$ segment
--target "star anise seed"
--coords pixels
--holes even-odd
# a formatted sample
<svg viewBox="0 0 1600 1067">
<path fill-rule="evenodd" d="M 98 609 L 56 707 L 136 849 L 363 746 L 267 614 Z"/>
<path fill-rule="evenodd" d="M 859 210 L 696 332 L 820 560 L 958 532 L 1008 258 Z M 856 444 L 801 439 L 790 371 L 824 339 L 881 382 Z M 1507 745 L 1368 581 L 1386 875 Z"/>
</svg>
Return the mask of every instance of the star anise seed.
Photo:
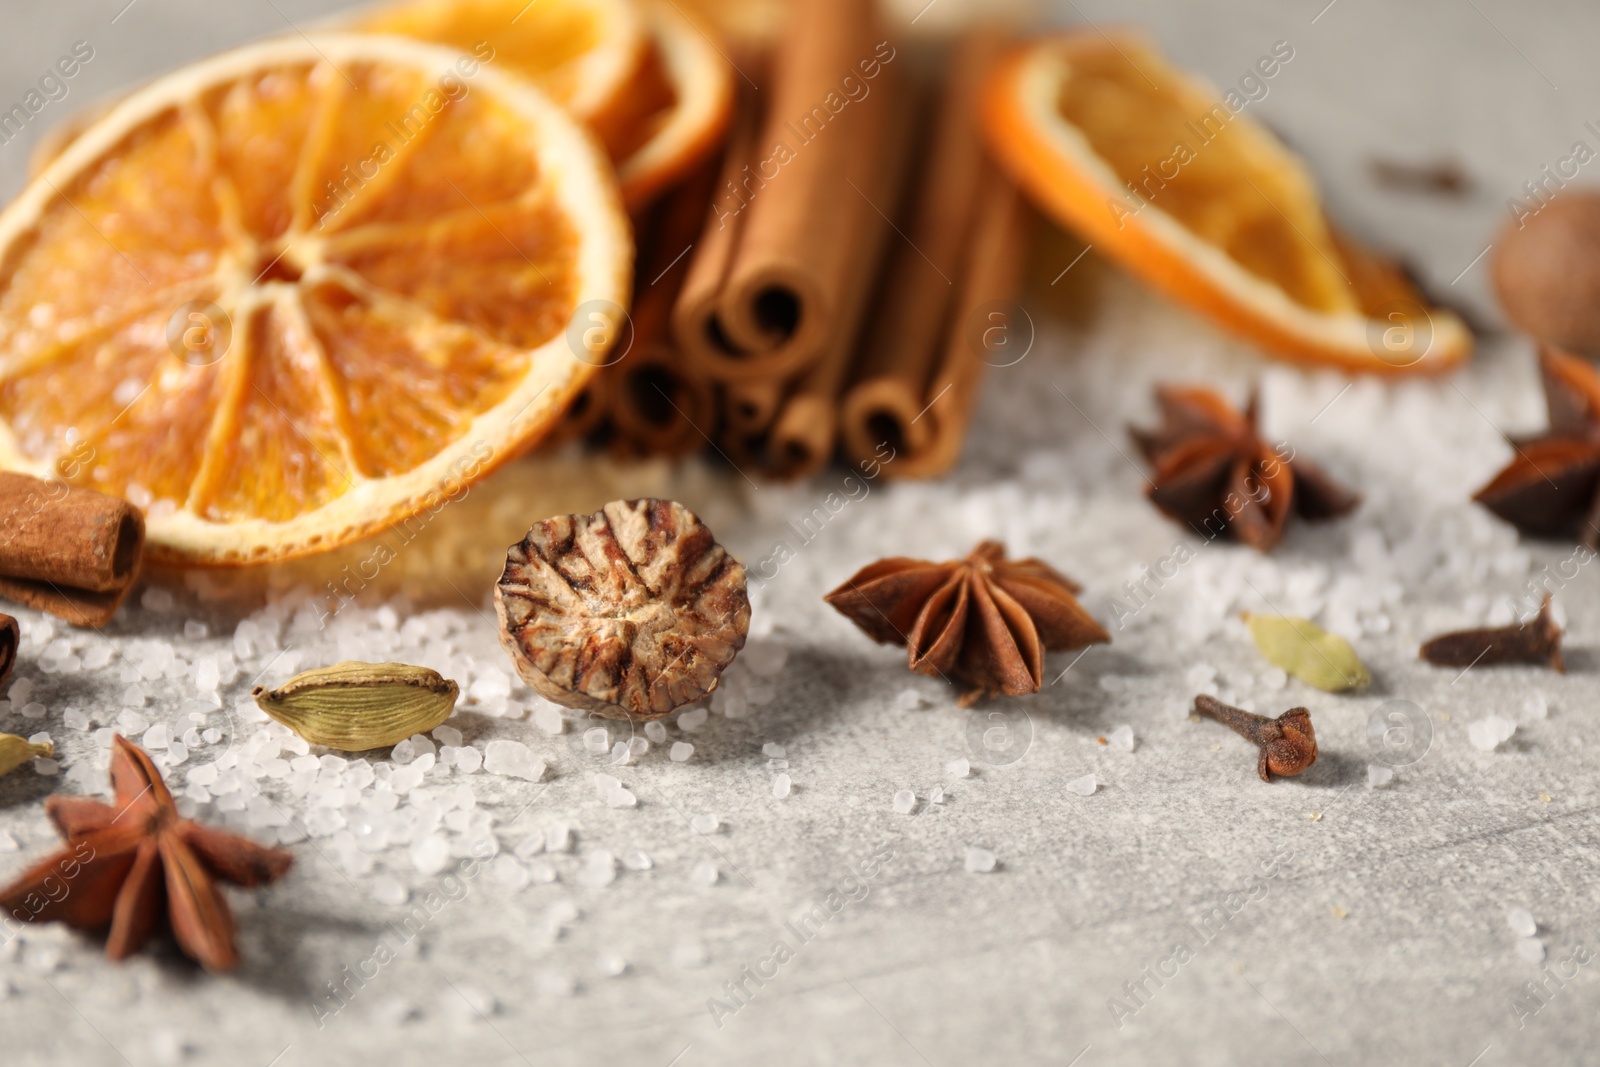
<svg viewBox="0 0 1600 1067">
<path fill-rule="evenodd" d="M 120 736 L 114 737 L 110 773 L 115 795 L 114 806 L 86 797 L 53 796 L 46 801 L 47 814 L 69 846 L 31 868 L 0 892 L 0 910 L 18 921 L 61 921 L 80 929 L 110 928 L 105 954 L 113 960 L 125 959 L 143 946 L 165 912 L 179 947 L 209 971 L 229 970 L 239 962 L 231 913 L 215 882 L 219 879 L 244 887 L 257 887 L 282 877 L 293 861 L 289 853 L 260 846 L 242 837 L 179 817 L 173 798 L 147 754 Z"/>
<path fill-rule="evenodd" d="M 963 560 L 937 563 L 900 557 L 883 559 L 862 569 L 824 599 L 876 641 L 907 647 L 909 669 L 960 683 L 964 689 L 957 702 L 966 707 L 995 694 L 1024 695 L 1042 688 L 1044 651 L 1077 649 L 1112 640 L 1105 630 L 1083 609 L 1074 596 L 1080 587 L 1037 558 L 1006 561 L 1004 544 L 984 540 Z"/>
<path fill-rule="evenodd" d="M 1540 362 L 1550 426 L 1542 436 L 1509 439 L 1517 456 L 1473 498 L 1524 533 L 1543 538 L 1577 537 L 1588 549 L 1600 548 L 1600 373 L 1587 361 L 1548 346 L 1541 351 Z"/>
<path fill-rule="evenodd" d="M 1276 545 L 1291 511 L 1310 521 L 1338 517 L 1356 508 L 1362 498 L 1333 480 L 1315 464 L 1301 457 L 1286 457 L 1257 434 L 1257 399 L 1253 398 L 1242 414 L 1217 392 L 1208 388 L 1161 386 L 1155 391 L 1164 422 L 1153 431 L 1130 427 L 1132 437 L 1154 470 L 1147 496 L 1164 513 L 1209 539 L 1225 534 L 1263 552 Z"/>
</svg>

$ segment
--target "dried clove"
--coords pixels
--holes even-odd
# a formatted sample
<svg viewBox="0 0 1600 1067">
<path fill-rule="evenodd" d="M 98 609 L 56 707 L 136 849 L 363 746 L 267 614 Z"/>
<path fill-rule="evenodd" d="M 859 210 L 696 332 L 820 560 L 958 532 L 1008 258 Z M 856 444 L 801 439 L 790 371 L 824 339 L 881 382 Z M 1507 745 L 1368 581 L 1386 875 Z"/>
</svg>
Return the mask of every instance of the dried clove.
<svg viewBox="0 0 1600 1067">
<path fill-rule="evenodd" d="M 1546 594 L 1537 617 L 1527 622 L 1507 627 L 1473 629 L 1451 632 L 1430 639 L 1421 646 L 1419 657 L 1433 665 L 1468 668 L 1479 665 L 1528 664 L 1546 666 L 1564 674 L 1564 664 L 1560 645 L 1563 632 L 1554 621 L 1550 611 L 1551 597 Z"/>
<path fill-rule="evenodd" d="M 1263 781 L 1271 783 L 1273 774 L 1286 777 L 1298 775 L 1316 762 L 1317 748 L 1309 710 L 1303 707 L 1293 708 L 1274 719 L 1252 713 L 1223 703 L 1204 694 L 1195 697 L 1194 712 L 1228 727 L 1260 747 L 1258 773 Z"/>
</svg>

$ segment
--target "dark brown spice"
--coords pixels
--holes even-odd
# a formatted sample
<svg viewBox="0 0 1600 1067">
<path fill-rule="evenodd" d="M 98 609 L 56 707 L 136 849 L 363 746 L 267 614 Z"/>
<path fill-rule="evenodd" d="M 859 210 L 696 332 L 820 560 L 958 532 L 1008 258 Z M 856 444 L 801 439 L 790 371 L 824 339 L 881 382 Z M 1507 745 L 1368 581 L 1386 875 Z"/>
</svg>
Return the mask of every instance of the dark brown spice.
<svg viewBox="0 0 1600 1067">
<path fill-rule="evenodd" d="M 119 961 L 139 950 L 157 926 L 164 909 L 179 947 L 209 971 L 229 970 L 238 963 L 232 914 L 215 881 L 255 888 L 280 878 L 292 864 L 292 855 L 180 817 L 171 794 L 147 754 L 118 735 L 113 740 L 110 775 L 115 795 L 114 807 L 86 797 L 52 796 L 46 802 L 46 812 L 69 846 L 36 865 L 0 891 L 0 912 L 19 921 L 61 921 L 81 930 L 109 927 L 106 956 Z"/>
<path fill-rule="evenodd" d="M 1544 348 L 1539 356 L 1550 426 L 1544 435 L 1509 440 L 1517 453 L 1511 462 L 1475 495 L 1474 499 L 1528 535 L 1551 538 L 1575 537 L 1590 549 L 1600 548 L 1600 373 L 1587 361 L 1553 348 Z"/>
<path fill-rule="evenodd" d="M 1509 664 L 1528 664 L 1545 666 L 1564 673 L 1561 643 L 1563 632 L 1553 619 L 1550 611 L 1551 597 L 1546 595 L 1537 616 L 1528 622 L 1508 627 L 1472 629 L 1447 633 L 1431 639 L 1421 646 L 1420 657 L 1433 665 L 1462 668 Z"/>
<path fill-rule="evenodd" d="M 1129 429 L 1133 438 L 1155 471 L 1146 496 L 1164 513 L 1209 539 L 1225 534 L 1263 552 L 1278 542 L 1291 511 L 1310 521 L 1338 517 L 1358 507 L 1361 497 L 1333 480 L 1316 465 L 1262 439 L 1257 432 L 1257 402 L 1254 396 L 1242 414 L 1217 392 L 1208 388 L 1161 386 L 1156 391 L 1164 422 L 1154 430 Z"/>
<path fill-rule="evenodd" d="M 1309 711 L 1305 707 L 1294 708 L 1275 718 L 1269 718 L 1227 705 L 1204 694 L 1195 697 L 1194 708 L 1196 713 L 1221 723 L 1260 747 L 1258 773 L 1263 781 L 1271 783 L 1273 774 L 1284 776 L 1298 775 L 1316 762 L 1318 752 Z"/>
<path fill-rule="evenodd" d="M 1370 162 L 1371 173 L 1379 185 L 1396 190 L 1429 193 L 1451 196 L 1463 196 L 1471 190 L 1472 182 L 1461 163 L 1453 158 L 1422 162 L 1408 162 L 1374 157 Z"/>
<path fill-rule="evenodd" d="M 1045 650 L 1071 650 L 1111 641 L 1109 634 L 1081 607 L 1074 595 L 1080 587 L 1038 559 L 1006 560 L 1004 544 L 985 540 L 964 560 L 937 563 L 900 557 L 884 559 L 865 567 L 824 598 L 877 642 L 906 646 L 910 670 L 959 682 L 964 689 L 957 703 L 967 707 L 992 694 L 1021 695 L 1036 692 L 1042 687 Z"/>
</svg>

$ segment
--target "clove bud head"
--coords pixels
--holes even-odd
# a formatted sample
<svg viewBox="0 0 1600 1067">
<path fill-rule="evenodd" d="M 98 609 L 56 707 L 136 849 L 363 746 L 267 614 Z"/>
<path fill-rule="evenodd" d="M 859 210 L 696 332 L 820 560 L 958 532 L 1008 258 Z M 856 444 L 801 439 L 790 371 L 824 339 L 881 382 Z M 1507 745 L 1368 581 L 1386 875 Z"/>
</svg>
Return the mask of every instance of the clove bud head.
<svg viewBox="0 0 1600 1067">
<path fill-rule="evenodd" d="M 1289 777 L 1300 774 L 1315 763 L 1318 753 L 1310 714 L 1307 708 L 1294 708 L 1275 718 L 1258 715 L 1223 703 L 1203 693 L 1195 698 L 1194 708 L 1196 713 L 1219 722 L 1259 746 L 1258 773 L 1263 781 L 1272 782 L 1272 776 Z"/>
</svg>

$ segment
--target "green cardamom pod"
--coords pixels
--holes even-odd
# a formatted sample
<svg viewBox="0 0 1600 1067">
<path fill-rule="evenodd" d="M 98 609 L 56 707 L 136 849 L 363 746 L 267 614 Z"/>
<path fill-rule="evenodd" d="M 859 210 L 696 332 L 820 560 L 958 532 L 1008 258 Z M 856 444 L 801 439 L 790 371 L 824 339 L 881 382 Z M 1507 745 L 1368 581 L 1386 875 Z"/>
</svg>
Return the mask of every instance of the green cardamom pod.
<svg viewBox="0 0 1600 1067">
<path fill-rule="evenodd" d="M 350 661 L 301 673 L 277 689 L 256 686 L 251 694 L 265 713 L 309 742 L 342 751 L 358 752 L 387 747 L 418 733 L 427 733 L 444 722 L 452 713 L 459 694 L 459 686 L 430 669 L 395 663 L 373 664 Z"/>
<path fill-rule="evenodd" d="M 1371 675 L 1347 640 L 1323 629 L 1307 619 L 1295 617 L 1244 613 L 1243 617 L 1257 646 L 1266 658 L 1292 676 L 1325 691 L 1338 692 L 1362 687 L 1371 682 Z"/>
<path fill-rule="evenodd" d="M 6 774 L 37 757 L 49 757 L 53 755 L 53 745 L 49 743 L 34 744 L 19 736 L 4 734 L 0 734 L 0 777 Z"/>
</svg>

